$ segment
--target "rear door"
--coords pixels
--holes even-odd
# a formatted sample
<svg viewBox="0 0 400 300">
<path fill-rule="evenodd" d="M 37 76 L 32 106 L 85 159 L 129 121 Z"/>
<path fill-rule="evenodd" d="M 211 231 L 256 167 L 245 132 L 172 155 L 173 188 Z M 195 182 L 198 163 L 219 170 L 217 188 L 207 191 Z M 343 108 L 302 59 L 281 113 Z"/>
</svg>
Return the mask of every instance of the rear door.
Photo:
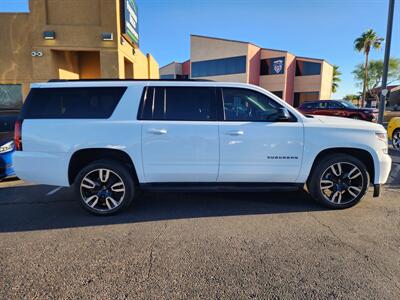
<svg viewBox="0 0 400 300">
<path fill-rule="evenodd" d="M 339 103 L 335 101 L 329 101 L 328 104 L 328 106 L 330 113 L 331 116 L 337 116 L 344 117 L 346 116 L 346 112 L 343 106 Z"/>
<path fill-rule="evenodd" d="M 164 87 L 148 87 L 144 93 L 138 119 L 142 121 L 142 158 L 145 177 L 147 182 L 216 182 L 219 163 L 219 140 L 215 87 Z"/>
<path fill-rule="evenodd" d="M 218 182 L 255 182 L 284 183 L 295 182 L 300 170 L 303 153 L 303 123 L 294 117 L 291 121 L 282 122 L 276 121 L 276 114 L 282 106 L 274 100 L 265 95 L 253 90 L 237 88 L 221 88 L 224 114 L 223 119 L 220 123 L 220 168 Z"/>
</svg>

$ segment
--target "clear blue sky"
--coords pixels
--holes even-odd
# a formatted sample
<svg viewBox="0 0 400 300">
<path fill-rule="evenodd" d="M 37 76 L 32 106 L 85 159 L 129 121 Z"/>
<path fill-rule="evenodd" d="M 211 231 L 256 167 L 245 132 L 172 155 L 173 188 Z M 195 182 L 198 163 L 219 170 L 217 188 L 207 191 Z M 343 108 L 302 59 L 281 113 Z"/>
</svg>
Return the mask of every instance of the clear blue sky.
<svg viewBox="0 0 400 300">
<path fill-rule="evenodd" d="M 381 36 L 385 37 L 388 4 L 388 0 L 136 0 L 139 7 L 139 23 L 140 45 L 142 51 L 152 53 L 161 66 L 166 64 L 173 60 L 182 61 L 189 58 L 189 38 L 191 33 L 253 42 L 260 46 L 285 50 L 289 51 L 297 55 L 324 58 L 330 63 L 339 65 L 343 75 L 339 90 L 333 97 L 339 98 L 348 93 L 353 93 L 357 91 L 351 71 L 357 63 L 363 62 L 363 55 L 353 50 L 353 41 L 364 31 L 370 28 L 374 29 Z M 400 0 L 396 4 L 391 56 L 400 57 Z M 0 0 L 0 11 L 9 10 L 27 10 L 27 0 Z M 371 58 L 376 59 L 383 58 L 384 49 L 371 53 Z"/>
</svg>

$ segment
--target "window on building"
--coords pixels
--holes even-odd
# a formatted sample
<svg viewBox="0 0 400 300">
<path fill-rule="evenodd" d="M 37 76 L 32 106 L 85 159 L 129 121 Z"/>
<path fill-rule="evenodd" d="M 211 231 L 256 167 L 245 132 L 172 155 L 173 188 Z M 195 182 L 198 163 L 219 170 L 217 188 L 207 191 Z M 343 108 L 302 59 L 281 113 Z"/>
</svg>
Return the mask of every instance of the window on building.
<svg viewBox="0 0 400 300">
<path fill-rule="evenodd" d="M 20 109 L 22 105 L 23 101 L 22 92 L 22 88 L 20 84 L 0 84 L 0 109 Z"/>
<path fill-rule="evenodd" d="M 165 75 L 160 75 L 160 79 L 175 79 L 175 75 L 173 74 L 163 74 Z"/>
<path fill-rule="evenodd" d="M 293 105 L 294 107 L 298 107 L 305 102 L 319 100 L 319 92 L 295 92 L 294 95 L 294 100 Z"/>
<path fill-rule="evenodd" d="M 275 101 L 263 94 L 250 90 L 235 88 L 222 88 L 224 111 L 224 119 L 227 121 L 258 121 L 271 122 L 276 120 L 277 113 L 282 106 Z"/>
<path fill-rule="evenodd" d="M 296 76 L 301 76 L 316 75 L 320 75 L 321 73 L 321 63 L 312 62 L 306 61 L 297 60 L 296 63 Z"/>
<path fill-rule="evenodd" d="M 271 91 L 271 93 L 272 93 L 278 97 L 282 99 L 283 95 L 283 91 Z"/>
<path fill-rule="evenodd" d="M 90 87 L 86 88 L 33 88 L 28 96 L 22 113 L 24 119 L 104 119 L 110 117 L 126 89 L 126 87 Z"/>
<path fill-rule="evenodd" d="M 177 74 L 176 77 L 176 79 L 184 80 L 189 79 L 189 76 L 187 75 L 181 75 Z"/>
<path fill-rule="evenodd" d="M 217 109 L 215 93 L 215 88 L 203 87 L 150 87 L 145 92 L 143 98 L 139 115 L 139 119 L 148 120 L 165 120 L 188 121 L 212 121 L 217 119 Z"/>
<path fill-rule="evenodd" d="M 285 64 L 285 57 L 278 57 L 276 58 L 262 59 L 260 63 L 260 75 L 273 75 L 284 74 Z"/>
<path fill-rule="evenodd" d="M 236 57 L 232 57 L 228 58 L 211 60 L 192 62 L 192 77 L 200 77 L 213 76 L 224 75 L 246 73 L 246 56 L 238 56 Z"/>
</svg>

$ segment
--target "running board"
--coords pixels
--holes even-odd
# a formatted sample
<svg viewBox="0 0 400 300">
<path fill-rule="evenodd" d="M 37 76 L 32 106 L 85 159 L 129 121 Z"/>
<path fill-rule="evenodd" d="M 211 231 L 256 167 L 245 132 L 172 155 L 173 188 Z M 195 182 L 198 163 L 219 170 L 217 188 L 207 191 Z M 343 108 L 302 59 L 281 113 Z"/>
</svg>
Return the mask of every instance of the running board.
<svg viewBox="0 0 400 300">
<path fill-rule="evenodd" d="M 280 191 L 294 191 L 303 188 L 304 184 L 302 183 L 234 183 L 146 183 L 144 184 L 140 184 L 140 188 L 144 190 L 155 191 L 162 191 L 166 192 L 171 191 L 179 191 L 202 192 L 257 192 Z"/>
</svg>

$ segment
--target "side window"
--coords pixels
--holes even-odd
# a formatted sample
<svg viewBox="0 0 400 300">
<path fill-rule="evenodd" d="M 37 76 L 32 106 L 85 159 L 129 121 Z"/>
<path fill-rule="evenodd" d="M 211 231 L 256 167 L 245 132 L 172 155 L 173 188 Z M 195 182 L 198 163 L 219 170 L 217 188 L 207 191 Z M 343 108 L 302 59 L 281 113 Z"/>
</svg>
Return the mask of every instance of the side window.
<svg viewBox="0 0 400 300">
<path fill-rule="evenodd" d="M 318 106 L 314 103 L 310 102 L 311 103 L 304 103 L 303 106 L 305 109 L 313 109 L 317 107 Z"/>
<path fill-rule="evenodd" d="M 333 101 L 332 102 L 328 102 L 328 108 L 333 109 L 339 109 L 343 107 L 338 103 Z"/>
<path fill-rule="evenodd" d="M 145 120 L 159 120 L 192 121 L 213 121 L 217 119 L 217 109 L 215 93 L 215 88 L 209 87 L 150 87 L 145 90 L 141 107 L 141 115 L 140 119 Z"/>
<path fill-rule="evenodd" d="M 22 117 L 26 119 L 105 119 L 110 117 L 121 98 L 126 91 L 126 87 L 86 87 L 78 88 L 72 87 L 70 88 L 34 88 L 30 91 L 22 111 Z"/>
<path fill-rule="evenodd" d="M 260 121 L 271 122 L 276 120 L 277 113 L 282 106 L 275 101 L 260 93 L 250 90 L 235 88 L 223 88 L 222 91 L 224 111 L 224 119 L 227 121 Z"/>
<path fill-rule="evenodd" d="M 328 107 L 327 102 L 323 102 L 321 101 L 318 106 L 319 109 L 327 109 Z"/>
</svg>

